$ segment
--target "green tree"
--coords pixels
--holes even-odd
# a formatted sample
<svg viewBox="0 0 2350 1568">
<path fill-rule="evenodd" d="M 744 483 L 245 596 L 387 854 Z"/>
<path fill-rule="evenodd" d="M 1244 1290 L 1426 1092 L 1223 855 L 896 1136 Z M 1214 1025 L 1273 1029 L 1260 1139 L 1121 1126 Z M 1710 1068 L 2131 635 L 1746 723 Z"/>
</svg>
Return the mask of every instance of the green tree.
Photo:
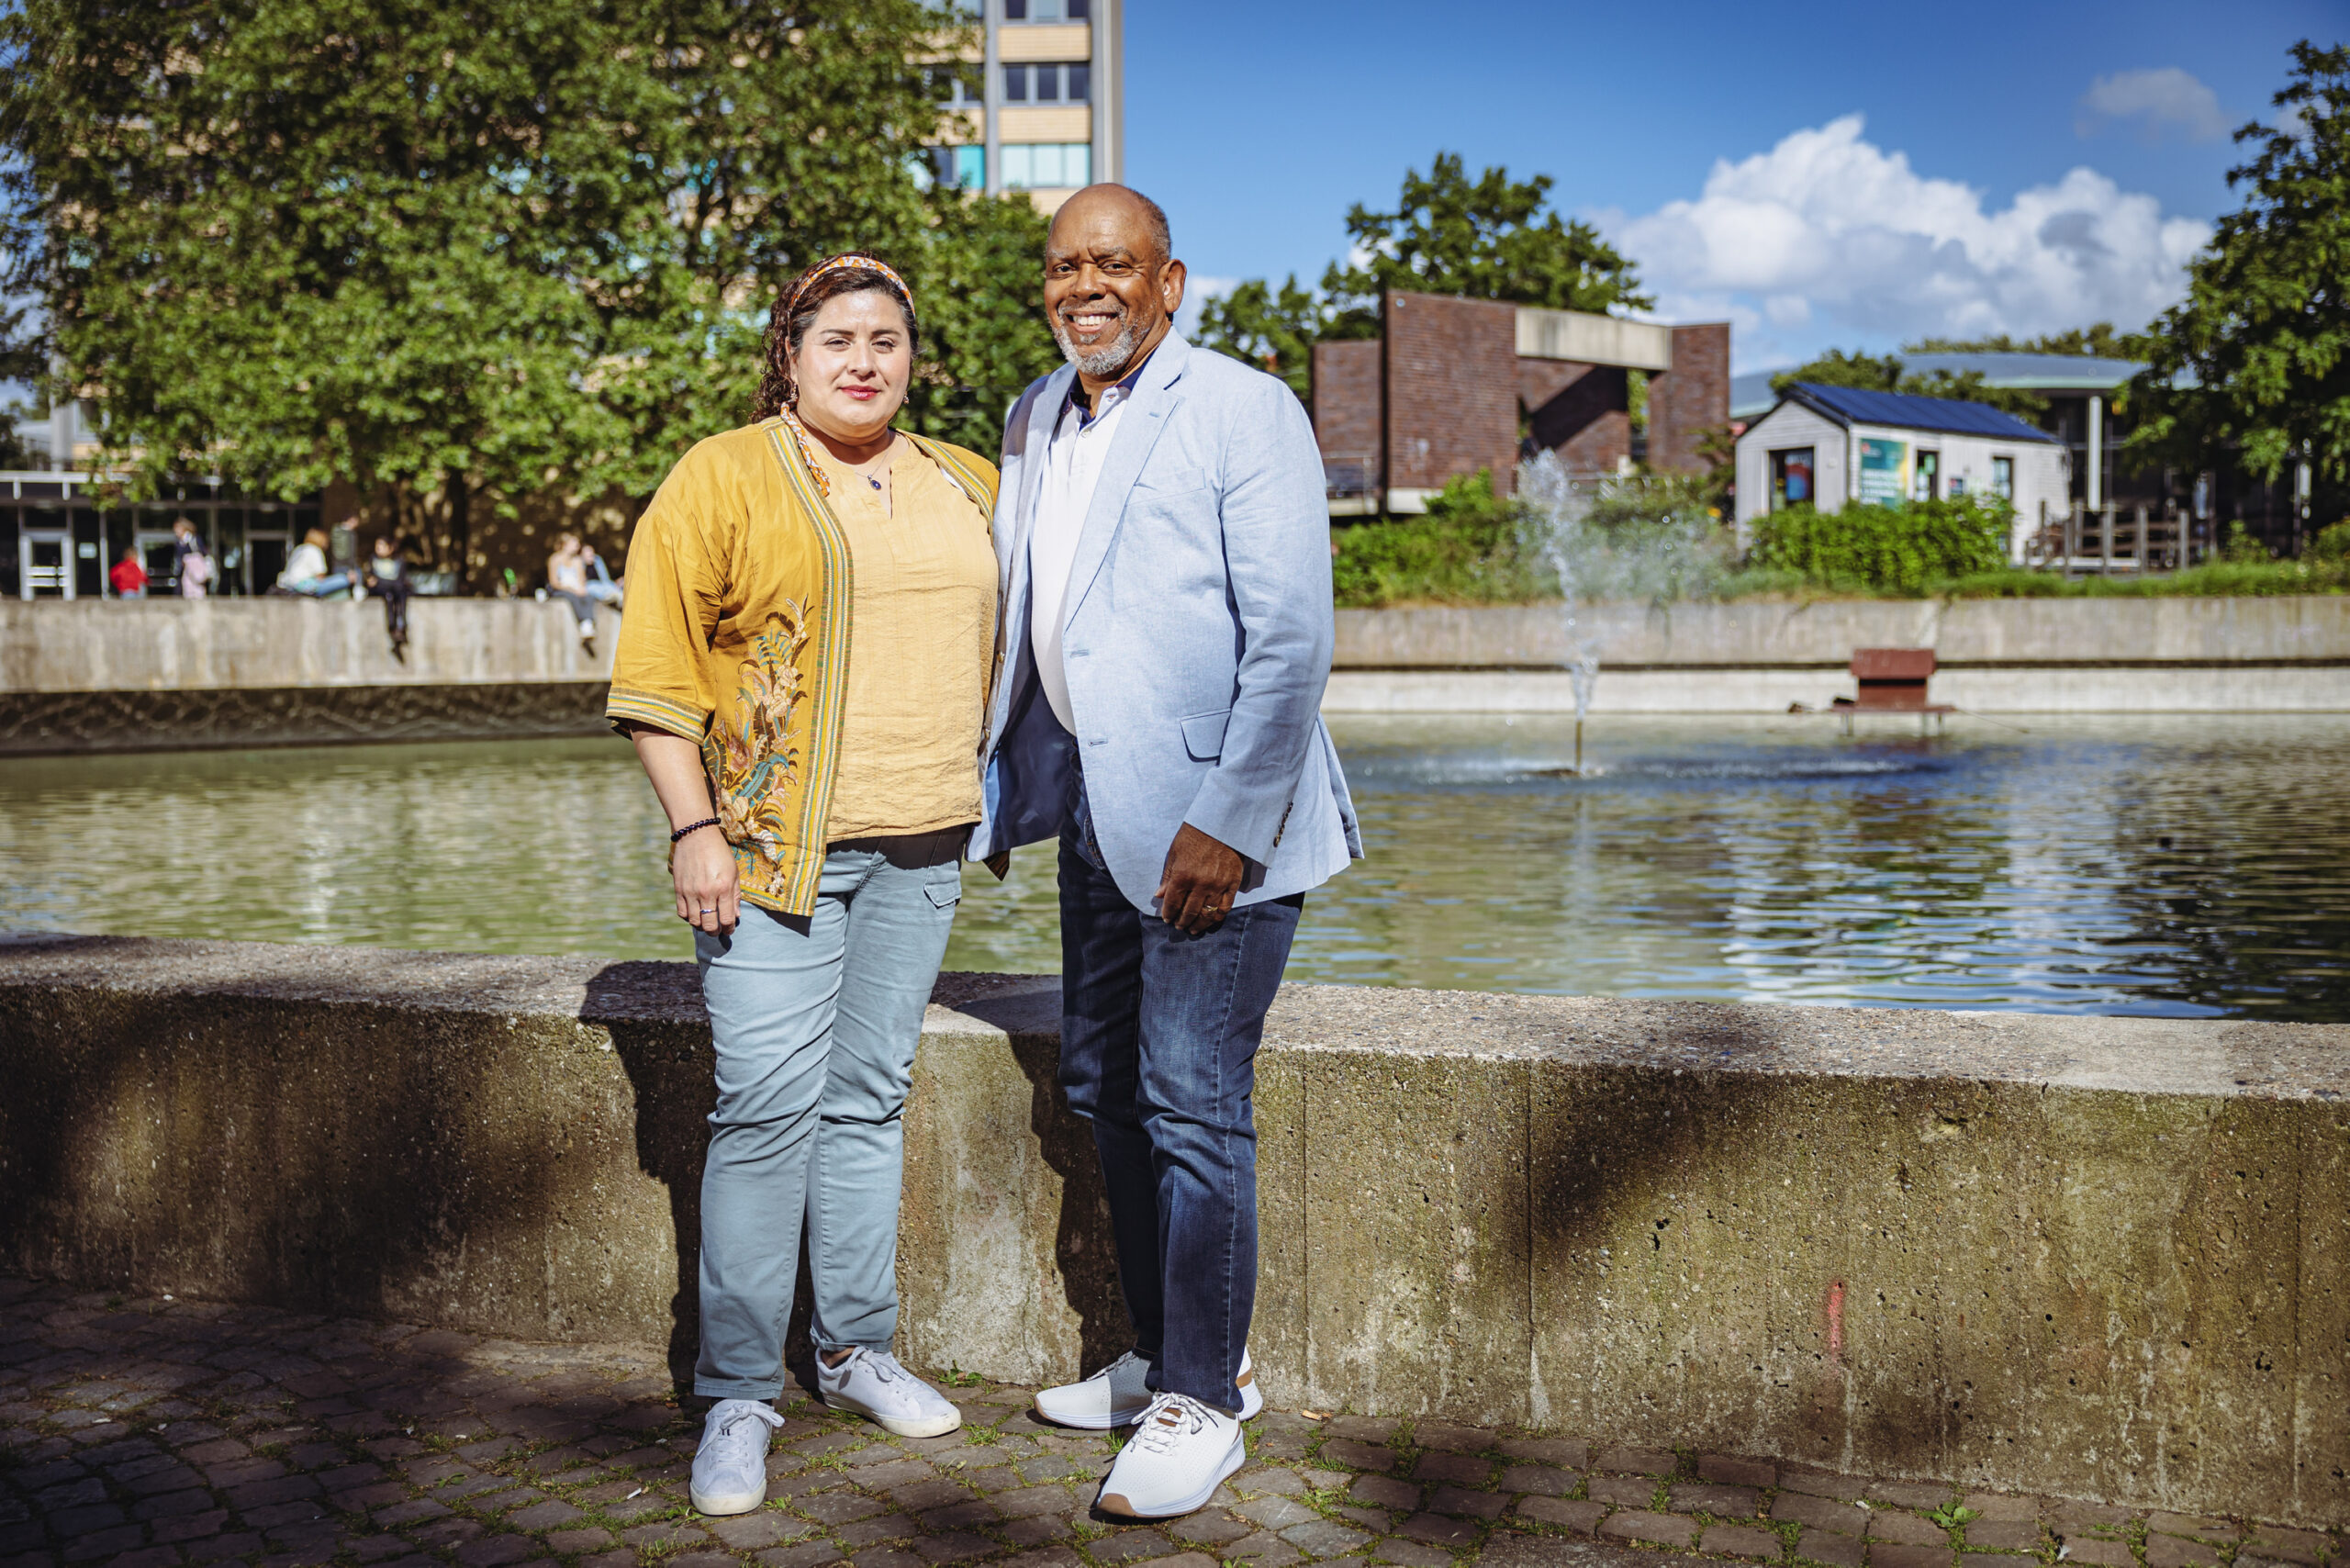
<svg viewBox="0 0 2350 1568">
<path fill-rule="evenodd" d="M 470 498 L 486 493 L 502 509 L 545 487 L 646 493 L 686 442 L 743 418 L 756 377 L 758 322 L 776 286 L 816 254 L 850 244 L 900 251 L 926 232 L 906 162 L 936 117 L 913 54 L 936 39 L 939 17 L 918 0 L 685 0 L 649 9 L 584 0 L 484 0 L 455 9 L 410 0 L 244 0 L 202 8 L 143 0 L 96 8 L 69 0 L 22 0 L 0 17 L 0 133 L 16 285 L 41 297 L 60 388 L 93 398 L 110 457 L 151 485 L 170 472 L 211 468 L 250 489 L 291 497 L 343 477 L 364 488 L 446 495 L 459 566 Z"/>
<path fill-rule="evenodd" d="M 2205 466 L 2216 452 L 2233 446 L 2246 467 L 2269 476 L 2302 455 L 2330 478 L 2350 477 L 2350 45 L 2321 50 L 2305 40 L 2292 46 L 2292 77 L 2272 100 L 2280 112 L 2277 127 L 2248 122 L 2234 136 L 2259 150 L 2250 162 L 2229 171 L 2230 185 L 2250 187 L 2243 208 L 2221 218 L 2206 250 L 2190 264 L 2188 297 L 2157 320 L 2151 363 L 2132 382 L 2128 403 L 2138 420 L 2129 443 L 2145 456 L 2192 467 Z"/>
<path fill-rule="evenodd" d="M 1515 182 L 1504 167 L 1491 167 L 1471 182 L 1459 154 L 1438 151 L 1427 176 L 1407 169 L 1395 209 L 1379 212 L 1358 203 L 1348 208 L 1345 225 L 1361 265 L 1328 267 L 1321 283 L 1335 317 L 1332 335 L 1377 337 L 1383 290 L 1411 290 L 1590 312 L 1651 308 L 1654 300 L 1639 289 L 1634 263 L 1606 243 L 1593 226 L 1548 207 L 1553 182 L 1548 174 Z"/>
<path fill-rule="evenodd" d="M 1281 376 L 1303 400 L 1311 396 L 1311 355 L 1314 343 L 1328 334 L 1331 311 L 1315 294 L 1300 286 L 1292 273 L 1276 291 L 1263 279 L 1248 280 L 1223 296 L 1208 299 L 1202 311 L 1198 331 L 1201 344 Z"/>
<path fill-rule="evenodd" d="M 1890 392 L 1899 390 L 1903 364 L 1896 355 L 1872 356 L 1859 351 L 1830 350 L 1807 364 L 1772 376 L 1771 384 L 1774 393 L 1784 398 L 1796 384 L 1807 382 L 1820 385 Z"/>
<path fill-rule="evenodd" d="M 2143 333 L 2122 332 L 2108 320 L 2082 329 L 2073 329 L 2027 339 L 2016 339 L 2003 333 L 1966 340 L 1929 337 L 1904 346 L 1904 353 L 2016 353 L 2115 359 L 2142 359 L 2151 351 L 2151 340 Z"/>
<path fill-rule="evenodd" d="M 907 272 L 923 323 L 923 359 L 901 421 L 909 428 L 966 446 L 991 458 L 1001 450 L 1004 414 L 1028 383 L 1057 367 L 1063 360 L 1044 317 L 1042 257 L 1047 223 L 1024 192 L 991 199 L 943 189 L 934 194 L 932 223 L 914 247 Z"/>
</svg>

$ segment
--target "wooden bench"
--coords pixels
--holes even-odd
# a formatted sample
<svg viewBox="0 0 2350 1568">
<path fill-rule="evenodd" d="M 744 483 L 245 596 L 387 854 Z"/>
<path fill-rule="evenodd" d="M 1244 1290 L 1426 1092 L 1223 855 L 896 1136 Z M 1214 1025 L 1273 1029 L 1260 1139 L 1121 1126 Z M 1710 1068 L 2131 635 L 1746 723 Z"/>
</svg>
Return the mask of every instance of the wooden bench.
<svg viewBox="0 0 2350 1568">
<path fill-rule="evenodd" d="M 1938 665 L 1933 648 L 1855 648 L 1849 667 L 1857 686 L 1857 698 L 1835 698 L 1832 710 L 1843 715 L 1845 732 L 1850 734 L 1854 713 L 1915 713 L 1920 715 L 1921 734 L 1926 715 L 1933 717 L 1939 729 L 1942 715 L 1956 711 L 1952 705 L 1930 702 L 1927 686 Z"/>
</svg>

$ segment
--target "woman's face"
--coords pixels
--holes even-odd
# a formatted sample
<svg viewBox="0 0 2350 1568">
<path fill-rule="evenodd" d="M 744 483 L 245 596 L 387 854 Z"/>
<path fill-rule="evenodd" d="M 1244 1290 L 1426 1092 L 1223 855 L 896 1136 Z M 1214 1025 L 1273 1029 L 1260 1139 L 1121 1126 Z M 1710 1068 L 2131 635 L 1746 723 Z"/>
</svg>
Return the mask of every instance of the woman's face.
<svg viewBox="0 0 2350 1568">
<path fill-rule="evenodd" d="M 800 394 L 796 410 L 809 424 L 839 440 L 866 442 L 878 437 L 901 407 L 910 379 L 912 350 L 902 313 L 894 297 L 885 290 L 868 289 L 836 297 L 824 303 L 789 364 Z"/>
</svg>

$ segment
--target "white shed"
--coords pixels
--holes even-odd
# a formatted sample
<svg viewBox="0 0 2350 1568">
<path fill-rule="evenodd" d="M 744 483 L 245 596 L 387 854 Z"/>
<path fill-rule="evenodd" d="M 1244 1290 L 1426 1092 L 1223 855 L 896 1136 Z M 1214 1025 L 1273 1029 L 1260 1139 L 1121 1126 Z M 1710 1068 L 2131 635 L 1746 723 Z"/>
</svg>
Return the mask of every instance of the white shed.
<svg viewBox="0 0 2350 1568">
<path fill-rule="evenodd" d="M 2061 517 L 2069 504 L 2069 454 L 2059 438 L 2000 409 L 1968 401 L 1800 383 L 1740 436 L 1737 445 L 1737 494 L 1741 520 L 1808 500 L 1823 511 L 1838 511 L 1847 501 L 1890 502 L 1987 493 L 2005 497 L 2015 510 L 2010 555 L 2020 562 L 2026 542 L 2052 517 Z"/>
</svg>

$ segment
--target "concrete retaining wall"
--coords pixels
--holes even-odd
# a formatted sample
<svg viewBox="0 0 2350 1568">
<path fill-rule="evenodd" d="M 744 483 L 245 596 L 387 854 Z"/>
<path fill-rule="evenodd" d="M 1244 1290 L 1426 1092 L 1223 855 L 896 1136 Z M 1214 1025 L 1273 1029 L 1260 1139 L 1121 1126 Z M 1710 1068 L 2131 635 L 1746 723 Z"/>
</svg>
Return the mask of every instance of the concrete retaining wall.
<svg viewBox="0 0 2350 1568">
<path fill-rule="evenodd" d="M 2078 599 L 1684 604 L 1660 610 L 1621 604 L 1579 610 L 1576 636 L 1595 639 L 1603 663 L 1592 706 L 1597 712 L 1785 711 L 1791 701 L 1820 706 L 1854 689 L 1845 672 L 1854 647 L 1931 646 L 1939 655 L 1933 698 L 1978 711 L 2302 711 L 2350 710 L 2350 596 L 2268 599 Z M 1339 611 L 1335 673 L 1325 708 L 1334 711 L 1565 711 L 1574 705 L 1563 668 L 1572 655 L 1563 614 L 1557 606 Z"/>
<path fill-rule="evenodd" d="M 258 599 L 40 601 L 0 600 L 0 756 L 151 749 L 197 749 L 373 741 L 521 737 L 600 734 L 618 616 L 600 609 L 595 646 L 583 646 L 567 606 L 526 599 L 416 599 L 410 606 L 411 642 L 403 659 L 391 653 L 380 602 Z"/>
<path fill-rule="evenodd" d="M 1545 1428 L 1632 1442 L 1689 1442 L 1869 1471 L 2324 1525 L 2350 1516 L 2350 1027 L 1697 1005 L 1292 986 L 1281 995 L 1259 1066 L 1263 1263 L 1254 1350 L 1275 1403 Z M 689 967 L 94 938 L 24 940 L 0 954 L 0 1260 L 85 1282 L 390 1315 L 493 1333 L 584 1339 L 662 1339 L 687 1354 L 709 1043 Z M 1123 1342 L 1090 1143 L 1052 1088 L 1057 991 L 1047 979 L 948 976 L 929 1015 L 909 1121 L 901 1353 L 1022 1382 L 1073 1374 Z"/>
<path fill-rule="evenodd" d="M 570 610 L 559 601 L 429 599 L 411 601 L 409 646 L 403 660 L 392 655 L 380 601 L 254 599 L 29 601 L 0 599 L 0 693 L 296 689 L 608 681 L 617 615 L 599 610 L 599 634 L 593 651 L 582 647 Z"/>
</svg>

